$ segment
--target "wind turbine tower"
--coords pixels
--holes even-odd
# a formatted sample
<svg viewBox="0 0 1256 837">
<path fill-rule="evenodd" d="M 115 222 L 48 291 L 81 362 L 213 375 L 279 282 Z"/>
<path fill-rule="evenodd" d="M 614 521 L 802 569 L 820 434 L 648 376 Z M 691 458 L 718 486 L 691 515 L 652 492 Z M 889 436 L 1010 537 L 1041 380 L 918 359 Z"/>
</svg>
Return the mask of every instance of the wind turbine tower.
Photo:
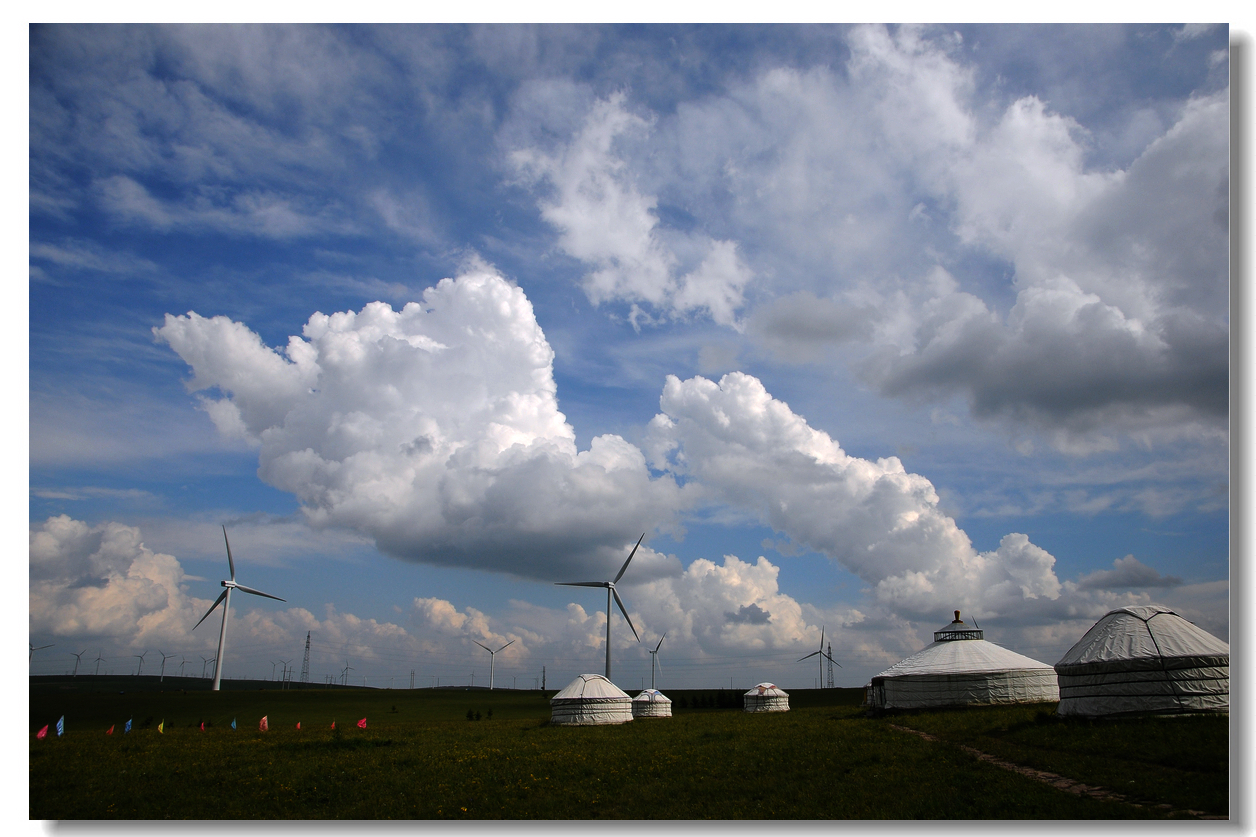
<svg viewBox="0 0 1256 837">
<path fill-rule="evenodd" d="M 833 660 L 830 653 L 825 653 L 824 632 L 823 626 L 819 650 L 810 654 L 806 655 L 796 662 L 800 662 L 813 656 L 819 655 L 818 666 L 818 677 L 817 684 L 823 685 L 824 681 L 824 660 L 826 659 L 840 667 L 840 664 L 836 664 Z"/>
<path fill-rule="evenodd" d="M 490 653 L 490 682 L 489 689 L 493 691 L 494 677 L 494 670 L 495 654 L 503 650 L 516 640 L 512 640 L 495 651 L 477 641 L 472 641 Z"/>
<path fill-rule="evenodd" d="M 86 650 L 72 655 L 76 657 L 76 663 L 71 677 L 76 677 L 77 671 L 81 660 L 81 656 L 86 653 Z"/>
<path fill-rule="evenodd" d="M 225 641 L 225 636 L 229 617 L 230 595 L 233 589 L 238 589 L 246 593 L 283 601 L 287 601 L 279 597 L 269 594 L 238 584 L 235 580 L 235 571 L 228 539 L 224 524 L 223 528 L 230 573 L 230 579 L 221 581 L 224 591 L 193 629 L 194 630 L 202 622 L 222 603 L 224 606 L 217 652 L 214 678 L 212 690 L 216 691 L 220 690 L 221 674 Z"/>
<path fill-rule="evenodd" d="M 828 659 L 827 674 L 828 676 L 827 687 L 831 689 L 834 688 L 833 663 L 831 652 L 831 643 L 829 643 L 827 647 L 827 655 Z"/>
<path fill-rule="evenodd" d="M 621 569 L 612 581 L 592 581 L 586 582 L 556 583 L 563 586 L 602 587 L 607 588 L 606 629 L 606 652 L 605 675 L 607 680 L 611 680 L 611 618 L 612 614 L 611 605 L 612 597 L 632 630 L 636 639 L 640 643 L 640 639 L 616 590 L 615 585 L 623 576 L 644 537 L 644 532 L 634 547 Z"/>
<path fill-rule="evenodd" d="M 104 661 L 104 657 L 100 655 L 104 652 L 102 648 L 95 661 L 96 665 L 95 675 L 98 676 L 99 674 L 99 667 L 100 663 Z"/>
<path fill-rule="evenodd" d="M 142 674 L 142 664 L 147 653 L 146 651 L 139 655 L 132 655 L 140 660 L 137 671 L 136 676 Z"/>
<path fill-rule="evenodd" d="M 655 667 L 656 661 L 661 671 L 661 662 L 658 662 L 657 657 L 658 652 L 661 647 L 662 642 L 666 635 L 666 632 L 660 639 L 655 649 L 649 652 L 651 655 L 651 689 L 655 689 Z"/>
<path fill-rule="evenodd" d="M 161 671 L 159 679 L 159 683 L 164 681 L 164 667 L 166 659 L 171 658 L 176 655 L 165 655 L 159 648 L 159 653 L 162 656 Z"/>
</svg>

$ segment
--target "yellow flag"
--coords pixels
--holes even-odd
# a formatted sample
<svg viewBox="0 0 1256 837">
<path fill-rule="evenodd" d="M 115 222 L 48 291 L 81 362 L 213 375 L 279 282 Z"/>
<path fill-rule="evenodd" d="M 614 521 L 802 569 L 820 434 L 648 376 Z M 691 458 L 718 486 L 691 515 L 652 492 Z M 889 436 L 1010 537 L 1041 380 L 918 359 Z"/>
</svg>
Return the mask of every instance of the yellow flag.
<svg viewBox="0 0 1256 837">
<path fill-rule="evenodd" d="M 164 733 L 164 718 L 163 721 L 159 723 L 157 729 L 159 733 Z"/>
</svg>

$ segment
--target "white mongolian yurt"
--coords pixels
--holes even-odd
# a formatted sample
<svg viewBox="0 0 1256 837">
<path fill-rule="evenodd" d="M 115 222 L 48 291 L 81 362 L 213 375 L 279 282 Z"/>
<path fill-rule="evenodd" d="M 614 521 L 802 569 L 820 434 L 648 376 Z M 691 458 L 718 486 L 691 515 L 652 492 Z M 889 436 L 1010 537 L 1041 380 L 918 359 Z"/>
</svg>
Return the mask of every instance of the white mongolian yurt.
<svg viewBox="0 0 1256 837">
<path fill-rule="evenodd" d="M 876 710 L 928 708 L 950 706 L 1051 702 L 1059 699 L 1055 673 L 1051 666 L 984 640 L 984 632 L 976 627 L 969 627 L 961 620 L 959 611 L 955 611 L 955 621 L 934 633 L 934 642 L 872 678 L 867 697 L 867 706 Z"/>
<path fill-rule="evenodd" d="M 646 689 L 632 700 L 632 713 L 634 718 L 659 718 L 672 716 L 672 701 L 657 689 Z"/>
<path fill-rule="evenodd" d="M 1228 711 L 1229 683 L 1229 645 L 1163 606 L 1121 607 L 1106 614 L 1055 664 L 1060 693 L 1059 714 L 1089 717 L 1141 713 L 1172 714 Z"/>
<path fill-rule="evenodd" d="M 632 699 L 601 674 L 581 674 L 551 699 L 551 723 L 567 725 L 592 725 L 621 723 L 633 720 Z"/>
<path fill-rule="evenodd" d="M 764 682 L 745 692 L 743 698 L 744 712 L 773 712 L 789 710 L 788 694 L 774 684 Z"/>
</svg>

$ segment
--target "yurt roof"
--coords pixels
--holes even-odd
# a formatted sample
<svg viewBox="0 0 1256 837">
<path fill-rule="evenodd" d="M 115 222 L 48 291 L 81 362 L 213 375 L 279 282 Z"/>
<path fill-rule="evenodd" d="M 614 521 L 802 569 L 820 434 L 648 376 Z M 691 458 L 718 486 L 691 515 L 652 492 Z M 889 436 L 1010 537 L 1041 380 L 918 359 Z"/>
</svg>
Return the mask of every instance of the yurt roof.
<svg viewBox="0 0 1256 837">
<path fill-rule="evenodd" d="M 1228 644 L 1188 621 L 1167 607 L 1152 605 L 1123 607 L 1108 612 L 1066 653 L 1056 666 L 1068 666 L 1124 660 L 1188 657 L 1229 657 Z"/>
<path fill-rule="evenodd" d="M 672 702 L 662 692 L 656 689 L 645 689 L 640 694 L 633 698 L 634 702 Z"/>
<path fill-rule="evenodd" d="M 935 632 L 935 641 L 915 654 L 907 657 L 874 677 L 879 678 L 934 674 L 955 674 L 1021 670 L 1052 669 L 1048 664 L 1017 653 L 985 640 L 982 630 L 963 624 L 956 610 L 956 618 L 952 623 Z"/>
<path fill-rule="evenodd" d="M 596 674 L 580 674 L 563 689 L 553 696 L 552 700 L 575 699 L 629 699 L 628 694 L 621 690 L 607 679 L 604 675 Z"/>
<path fill-rule="evenodd" d="M 748 690 L 744 695 L 773 696 L 788 696 L 787 693 L 774 684 L 767 682 L 763 682 Z"/>
</svg>

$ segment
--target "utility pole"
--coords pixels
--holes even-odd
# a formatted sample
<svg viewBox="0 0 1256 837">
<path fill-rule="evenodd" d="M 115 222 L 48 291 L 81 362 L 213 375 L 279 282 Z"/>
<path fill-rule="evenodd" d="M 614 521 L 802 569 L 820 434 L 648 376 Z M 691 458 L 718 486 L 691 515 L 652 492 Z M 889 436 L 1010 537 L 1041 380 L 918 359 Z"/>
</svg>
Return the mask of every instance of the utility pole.
<svg viewBox="0 0 1256 837">
<path fill-rule="evenodd" d="M 305 647 L 303 664 L 301 673 L 300 682 L 305 683 L 309 683 L 310 644 L 311 646 L 311 631 L 307 631 L 307 637 Z"/>
</svg>

